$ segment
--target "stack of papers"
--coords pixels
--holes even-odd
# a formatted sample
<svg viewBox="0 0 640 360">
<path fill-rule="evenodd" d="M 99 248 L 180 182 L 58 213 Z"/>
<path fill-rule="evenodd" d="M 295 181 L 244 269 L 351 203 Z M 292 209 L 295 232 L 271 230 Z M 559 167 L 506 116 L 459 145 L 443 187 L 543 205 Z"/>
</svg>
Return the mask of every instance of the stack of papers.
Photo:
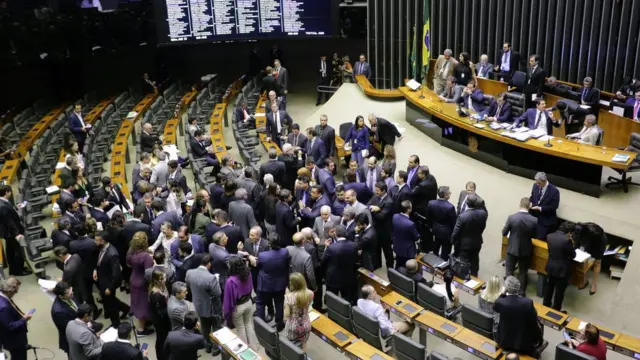
<svg viewBox="0 0 640 360">
<path fill-rule="evenodd" d="M 525 127 L 517 127 L 519 128 L 515 128 L 511 131 L 518 133 L 524 133 L 529 131 L 529 128 Z"/>
<path fill-rule="evenodd" d="M 479 282 L 473 279 L 467 281 L 463 284 L 467 287 L 472 289 L 479 284 Z"/>
<path fill-rule="evenodd" d="M 127 114 L 127 119 L 133 119 L 137 117 L 138 113 L 139 112 L 132 111 Z"/>
<path fill-rule="evenodd" d="M 623 163 L 627 162 L 630 157 L 629 155 L 623 154 L 616 154 L 612 159 L 612 161 L 616 162 L 620 162 Z"/>
<path fill-rule="evenodd" d="M 477 123 L 473 125 L 474 127 L 479 128 L 481 129 L 487 127 L 483 124 Z"/>
<path fill-rule="evenodd" d="M 506 131 L 501 133 L 501 135 L 518 140 L 519 141 L 526 141 L 532 137 L 527 133 L 519 132 Z"/>
<path fill-rule="evenodd" d="M 406 86 L 410 88 L 411 90 L 415 91 L 421 87 L 421 84 L 415 80 L 413 78 L 406 83 Z"/>
<path fill-rule="evenodd" d="M 118 336 L 118 331 L 116 328 L 110 327 L 104 332 L 100 335 L 100 339 L 105 343 L 110 342 L 114 342 L 117 340 Z"/>
<path fill-rule="evenodd" d="M 228 343 L 234 339 L 238 336 L 232 332 L 226 327 L 224 327 L 219 330 L 213 333 L 213 334 L 218 341 L 223 345 Z"/>
<path fill-rule="evenodd" d="M 576 255 L 574 259 L 574 261 L 581 263 L 583 263 L 583 262 L 591 257 L 592 256 L 588 253 L 579 249 L 576 249 Z"/>
<path fill-rule="evenodd" d="M 532 138 L 539 138 L 547 135 L 545 130 L 539 129 L 534 129 L 536 130 L 531 130 L 527 132 Z"/>
<path fill-rule="evenodd" d="M 236 337 L 236 338 L 225 344 L 229 349 L 231 351 L 235 354 L 238 354 L 242 352 L 248 348 L 247 346 L 240 338 Z"/>
<path fill-rule="evenodd" d="M 320 316 L 317 312 L 313 311 L 309 313 L 310 322 L 312 322 L 319 318 Z"/>
<path fill-rule="evenodd" d="M 542 136 L 538 138 L 537 139 L 541 141 L 546 142 L 550 140 L 551 139 L 553 139 L 553 136 L 545 135 L 543 136 Z"/>
<path fill-rule="evenodd" d="M 498 130 L 504 127 L 499 123 L 495 122 L 491 122 L 489 125 L 490 128 L 494 130 Z"/>
</svg>

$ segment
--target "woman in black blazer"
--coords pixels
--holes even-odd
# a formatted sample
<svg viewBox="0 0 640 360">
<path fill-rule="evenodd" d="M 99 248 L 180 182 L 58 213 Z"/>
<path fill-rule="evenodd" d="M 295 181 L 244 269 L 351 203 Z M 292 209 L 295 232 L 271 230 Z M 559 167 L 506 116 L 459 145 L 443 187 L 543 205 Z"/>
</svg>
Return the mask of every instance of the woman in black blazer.
<svg viewBox="0 0 640 360">
<path fill-rule="evenodd" d="M 474 64 L 470 60 L 470 55 L 466 52 L 462 52 L 459 56 L 459 62 L 454 68 L 453 76 L 457 79 L 456 83 L 464 87 L 468 84 L 470 80 L 476 81 L 476 77 Z"/>
</svg>

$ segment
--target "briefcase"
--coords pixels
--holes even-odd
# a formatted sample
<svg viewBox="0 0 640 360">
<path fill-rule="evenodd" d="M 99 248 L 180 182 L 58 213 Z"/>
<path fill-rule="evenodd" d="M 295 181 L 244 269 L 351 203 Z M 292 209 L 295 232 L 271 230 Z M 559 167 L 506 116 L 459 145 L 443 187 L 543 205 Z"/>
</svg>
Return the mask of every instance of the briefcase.
<svg viewBox="0 0 640 360">
<path fill-rule="evenodd" d="M 450 255 L 449 258 L 449 265 L 451 270 L 455 276 L 460 278 L 466 281 L 470 279 L 470 263 L 465 261 L 460 258 Z"/>
<path fill-rule="evenodd" d="M 440 271 L 443 271 L 449 268 L 449 263 L 444 260 L 440 257 L 432 253 L 429 253 L 424 255 L 421 259 L 421 261 L 431 267 Z"/>
</svg>

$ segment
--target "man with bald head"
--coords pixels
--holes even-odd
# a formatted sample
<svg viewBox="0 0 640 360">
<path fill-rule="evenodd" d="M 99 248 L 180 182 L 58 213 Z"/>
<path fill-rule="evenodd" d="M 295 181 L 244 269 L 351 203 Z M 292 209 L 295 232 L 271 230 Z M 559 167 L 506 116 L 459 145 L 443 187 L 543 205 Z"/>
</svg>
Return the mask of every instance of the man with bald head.
<svg viewBox="0 0 640 360">
<path fill-rule="evenodd" d="M 354 208 L 356 212 L 356 217 L 358 214 L 365 213 L 368 218 L 370 224 L 372 223 L 372 219 L 371 214 L 368 207 L 362 203 L 358 201 L 355 190 L 350 189 L 350 190 L 345 191 L 345 200 L 347 204 L 345 210 L 350 207 Z"/>
<path fill-rule="evenodd" d="M 398 268 L 398 272 L 407 277 L 413 280 L 416 286 L 419 284 L 424 284 L 429 286 L 429 287 L 433 286 L 433 282 L 427 282 L 422 275 L 422 271 L 419 266 L 418 262 L 414 259 L 410 259 L 406 261 L 405 265 Z"/>
<path fill-rule="evenodd" d="M 336 225 L 340 223 L 340 216 L 334 215 L 331 212 L 331 207 L 327 205 L 323 205 L 320 210 L 320 216 L 316 217 L 314 222 L 313 229 L 313 233 L 314 231 L 323 242 L 326 238 L 325 225 L 329 223 Z"/>
<path fill-rule="evenodd" d="M 371 193 L 375 193 L 375 185 L 381 178 L 380 171 L 381 173 L 381 169 L 378 165 L 376 156 L 372 156 L 367 159 L 367 163 L 366 167 L 359 169 L 360 173 L 360 177 L 364 182 L 371 192 Z"/>
<path fill-rule="evenodd" d="M 286 247 L 290 257 L 290 262 L 291 272 L 299 272 L 304 276 L 309 289 L 315 291 L 317 287 L 315 271 L 311 256 L 304 248 L 304 244 L 306 237 L 302 232 L 298 232 L 293 235 L 293 244 Z"/>
<path fill-rule="evenodd" d="M 581 131 L 571 134 L 567 135 L 567 139 L 575 140 L 580 143 L 596 145 L 600 134 L 599 128 L 595 125 L 596 123 L 596 119 L 595 115 L 590 114 L 585 117 L 583 129 Z"/>
</svg>

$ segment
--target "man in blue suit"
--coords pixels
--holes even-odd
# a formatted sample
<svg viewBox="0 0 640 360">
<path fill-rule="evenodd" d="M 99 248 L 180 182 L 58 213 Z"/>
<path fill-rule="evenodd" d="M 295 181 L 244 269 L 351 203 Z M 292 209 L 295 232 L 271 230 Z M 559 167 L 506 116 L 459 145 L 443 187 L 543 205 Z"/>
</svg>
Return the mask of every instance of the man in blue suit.
<svg viewBox="0 0 640 360">
<path fill-rule="evenodd" d="M 534 178 L 535 182 L 532 188 L 530 199 L 532 206 L 529 211 L 534 216 L 538 219 L 536 234 L 536 239 L 545 240 L 548 234 L 555 231 L 558 219 L 556 213 L 560 199 L 560 194 L 558 189 L 548 181 L 546 174 L 543 172 L 538 172 Z"/>
<path fill-rule="evenodd" d="M 92 198 L 91 202 L 93 206 L 90 210 L 91 217 L 93 217 L 96 221 L 101 223 L 103 227 L 106 227 L 110 220 L 109 216 L 106 214 L 105 210 L 110 204 L 108 200 L 100 193 L 96 193 Z"/>
<path fill-rule="evenodd" d="M 369 188 L 365 182 L 356 182 L 356 172 L 352 169 L 347 169 L 345 173 L 345 180 L 344 187 L 345 191 L 350 190 L 354 190 L 356 193 L 356 197 L 358 201 L 364 204 L 368 203 L 373 196 L 373 192 Z"/>
<path fill-rule="evenodd" d="M 268 238 L 270 250 L 259 253 L 257 258 L 250 258 L 256 265 L 258 269 L 258 283 L 256 305 L 256 315 L 265 321 L 265 308 L 267 304 L 273 302 L 275 309 L 275 320 L 278 333 L 284 329 L 284 295 L 289 282 L 290 257 L 288 251 L 281 246 L 280 240 L 277 234 L 270 234 Z"/>
<path fill-rule="evenodd" d="M 178 241 L 171 242 L 170 252 L 171 256 L 170 260 L 173 265 L 177 268 L 181 266 L 183 261 L 180 259 L 179 250 L 179 242 L 189 242 L 192 246 L 192 254 L 200 254 L 205 253 L 206 249 L 205 243 L 201 236 L 196 234 L 190 234 L 188 226 L 183 226 L 179 227 L 178 234 Z"/>
<path fill-rule="evenodd" d="M 182 218 L 174 211 L 165 211 L 165 204 L 164 200 L 158 199 L 152 202 L 151 206 L 155 214 L 155 218 L 152 222 L 151 229 L 151 233 L 152 239 L 157 239 L 160 233 L 161 229 L 161 225 L 165 222 L 171 223 L 173 229 L 179 229 L 183 224 Z"/>
<path fill-rule="evenodd" d="M 331 201 L 327 196 L 323 194 L 323 190 L 322 185 L 315 185 L 311 187 L 310 196 L 312 200 L 312 205 L 310 209 L 307 205 L 301 202 L 299 204 L 301 216 L 304 222 L 308 227 L 312 227 L 314 223 L 316 218 L 320 216 L 322 206 L 331 206 Z"/>
<path fill-rule="evenodd" d="M 82 105 L 77 102 L 74 106 L 74 110 L 68 116 L 68 126 L 71 132 L 74 136 L 78 144 L 78 148 L 81 153 L 83 151 L 85 142 L 90 129 L 84 121 L 82 113 Z"/>
<path fill-rule="evenodd" d="M 19 280 L 14 277 L 10 277 L 0 284 L 0 347 L 9 351 L 12 360 L 27 360 L 27 347 L 28 343 L 27 334 L 27 322 L 32 318 L 32 314 L 25 313 L 16 305 L 12 299 L 18 292 L 21 284 Z"/>
<path fill-rule="evenodd" d="M 506 101 L 506 93 L 502 92 L 497 96 L 496 100 L 492 101 L 488 108 L 486 108 L 482 113 L 478 114 L 488 121 L 507 122 L 512 122 L 513 120 L 511 112 L 511 104 Z"/>
<path fill-rule="evenodd" d="M 283 246 L 288 246 L 293 244 L 292 238 L 294 233 L 297 231 L 297 225 L 300 223 L 301 219 L 295 216 L 291 208 L 290 204 L 292 201 L 291 191 L 284 189 L 279 192 L 278 198 L 279 200 L 276 206 L 276 232 L 280 239 L 280 244 Z"/>
<path fill-rule="evenodd" d="M 247 102 L 243 100 L 239 104 L 240 106 L 235 109 L 236 121 L 239 127 L 251 127 L 251 125 L 255 126 L 255 120 L 253 116 L 249 112 L 247 108 Z"/>
<path fill-rule="evenodd" d="M 322 260 L 322 267 L 325 271 L 325 276 L 326 290 L 340 296 L 353 305 L 356 303 L 357 293 L 356 263 L 358 259 L 358 243 L 346 240 L 347 232 L 345 226 L 339 225 L 334 228 L 336 238 L 334 242 L 331 238 L 324 241 L 326 248 Z"/>
<path fill-rule="evenodd" d="M 523 122 L 530 129 L 542 129 L 546 131 L 547 135 L 552 135 L 552 126 L 556 127 L 560 127 L 562 121 L 554 119 L 552 111 L 546 111 L 546 104 L 545 100 L 537 99 L 535 108 L 528 109 L 519 117 L 515 120 L 512 126 L 514 128 L 518 128 Z"/>
<path fill-rule="evenodd" d="M 484 99 L 484 95 L 482 90 L 476 88 L 476 84 L 474 80 L 470 80 L 466 85 L 462 92 L 462 96 L 459 98 L 458 103 L 461 106 L 469 109 L 477 113 L 482 112 L 485 108 Z"/>
<path fill-rule="evenodd" d="M 330 201 L 333 201 L 336 191 L 336 185 L 335 180 L 333 176 L 333 172 L 335 168 L 335 163 L 330 159 L 324 159 L 324 168 L 317 168 L 317 183 L 322 185 L 323 189 L 323 193 L 327 196 Z"/>
<path fill-rule="evenodd" d="M 57 283 L 53 290 L 53 292 L 56 296 L 51 309 L 51 317 L 58 331 L 59 339 L 59 348 L 67 354 L 69 351 L 69 346 L 66 334 L 66 330 L 67 324 L 77 318 L 78 303 L 74 298 L 73 288 L 67 282 L 62 281 Z M 102 329 L 103 324 L 96 322 L 92 322 L 92 330 L 98 332 Z"/>
<path fill-rule="evenodd" d="M 388 192 L 393 202 L 393 212 L 398 213 L 402 212 L 402 208 L 401 204 L 406 200 L 410 200 L 411 194 L 411 189 L 407 183 L 408 173 L 402 170 L 399 170 L 396 179 L 396 185 Z"/>
<path fill-rule="evenodd" d="M 433 252 L 447 262 L 452 247 L 451 235 L 457 220 L 457 216 L 455 206 L 449 202 L 451 192 L 448 186 L 442 186 L 438 188 L 438 199 L 429 201 L 427 208 L 427 220 L 435 239 Z"/>
<path fill-rule="evenodd" d="M 325 145 L 323 141 L 318 137 L 315 129 L 311 128 L 307 129 L 308 140 L 306 152 L 307 156 L 312 158 L 318 167 L 324 167 L 324 161 L 327 157 L 327 153 Z"/>
<path fill-rule="evenodd" d="M 356 62 L 353 67 L 353 72 L 354 80 L 355 82 L 355 76 L 358 75 L 363 75 L 368 79 L 370 79 L 371 75 L 372 74 L 370 64 L 366 61 L 366 57 L 363 53 L 359 57 L 359 61 Z"/>
<path fill-rule="evenodd" d="M 401 203 L 401 213 L 394 214 L 392 219 L 393 241 L 393 249 L 396 255 L 396 269 L 405 265 L 407 260 L 413 259 L 417 256 L 416 243 L 420 238 L 415 224 L 410 218 L 410 214 L 412 210 L 412 203 L 408 200 L 406 200 Z"/>
</svg>

